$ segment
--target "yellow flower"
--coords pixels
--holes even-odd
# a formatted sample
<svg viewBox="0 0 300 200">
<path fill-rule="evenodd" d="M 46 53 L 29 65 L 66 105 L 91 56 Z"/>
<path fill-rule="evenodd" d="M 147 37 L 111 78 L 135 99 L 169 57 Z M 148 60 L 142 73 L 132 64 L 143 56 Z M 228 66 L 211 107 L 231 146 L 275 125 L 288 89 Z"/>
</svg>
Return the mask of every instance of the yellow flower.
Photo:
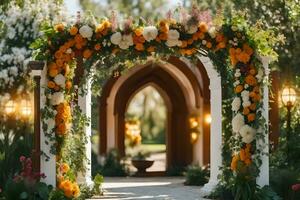
<svg viewBox="0 0 300 200">
<path fill-rule="evenodd" d="M 69 165 L 66 163 L 62 163 L 60 166 L 60 171 L 63 173 L 67 173 L 70 169 Z"/>
<path fill-rule="evenodd" d="M 71 27 L 69 33 L 70 31 L 70 35 L 75 36 L 78 32 L 78 28 L 75 26 L 73 26 Z"/>
<path fill-rule="evenodd" d="M 55 25 L 54 29 L 59 32 L 62 32 L 64 30 L 65 26 L 61 23 L 60 23 L 56 25 Z"/>
</svg>

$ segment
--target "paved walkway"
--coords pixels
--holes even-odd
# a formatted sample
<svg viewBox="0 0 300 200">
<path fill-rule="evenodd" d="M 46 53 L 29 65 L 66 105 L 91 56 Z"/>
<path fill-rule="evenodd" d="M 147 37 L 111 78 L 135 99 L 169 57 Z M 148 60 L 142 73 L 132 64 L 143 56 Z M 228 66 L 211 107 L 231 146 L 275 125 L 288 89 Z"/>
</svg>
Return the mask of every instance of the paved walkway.
<svg viewBox="0 0 300 200">
<path fill-rule="evenodd" d="M 200 197 L 200 187 L 194 186 L 183 186 L 184 178 L 182 177 L 159 177 L 143 178 L 131 177 L 129 178 L 105 178 L 104 182 L 103 187 L 105 191 L 103 197 L 98 197 L 95 199 L 108 200 L 141 200 L 139 199 L 148 200 L 200 200 L 204 199 Z"/>
</svg>

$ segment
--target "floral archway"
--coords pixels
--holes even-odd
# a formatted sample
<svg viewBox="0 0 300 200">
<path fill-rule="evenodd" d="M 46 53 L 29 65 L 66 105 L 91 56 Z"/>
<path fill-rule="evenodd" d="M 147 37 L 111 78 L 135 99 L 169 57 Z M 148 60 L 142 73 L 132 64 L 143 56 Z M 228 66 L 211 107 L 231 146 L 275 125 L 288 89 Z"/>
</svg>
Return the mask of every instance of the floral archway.
<svg viewBox="0 0 300 200">
<path fill-rule="evenodd" d="M 93 18 L 83 21 L 78 17 L 77 22 L 73 24 L 58 23 L 54 26 L 44 25 L 44 36 L 37 40 L 32 46 L 36 49 L 35 56 L 36 60 L 46 61 L 46 84 L 44 89 L 45 105 L 42 109 L 43 132 L 51 149 L 47 154 L 56 155 L 56 181 L 59 188 L 65 192 L 65 184 L 73 184 L 75 189 L 77 174 L 85 172 L 86 156 L 84 148 L 87 140 L 84 129 L 88 121 L 77 105 L 78 93 L 83 95 L 87 92 L 86 87 L 91 80 L 95 86 L 92 91 L 99 94 L 103 83 L 108 76 L 121 73 L 132 67 L 137 63 L 143 63 L 152 60 L 152 62 L 162 62 L 169 56 L 187 57 L 192 63 L 198 62 L 200 56 L 206 56 L 211 60 L 222 81 L 222 96 L 224 107 L 223 111 L 222 172 L 219 183 L 236 189 L 243 184 L 250 188 L 248 197 L 251 197 L 253 191 L 257 191 L 256 179 L 259 175 L 266 142 L 265 138 L 268 133 L 266 118 L 262 115 L 266 108 L 263 103 L 263 97 L 267 82 L 267 77 L 261 61 L 261 56 L 271 56 L 276 59 L 276 53 L 272 50 L 275 40 L 271 31 L 267 30 L 261 30 L 258 26 L 249 26 L 243 14 L 236 14 L 229 19 L 217 18 L 212 22 L 200 17 L 202 12 L 194 6 L 189 13 L 181 11 L 172 17 L 170 13 L 166 18 L 151 25 L 142 20 L 135 22 L 129 19 L 119 26 L 115 15 L 108 19 L 97 21 Z M 74 191 L 70 196 L 76 197 L 78 191 Z M 82 77 L 78 85 L 78 75 Z M 78 74 L 79 67 L 83 70 Z M 174 16 L 178 14 L 178 21 Z"/>
</svg>

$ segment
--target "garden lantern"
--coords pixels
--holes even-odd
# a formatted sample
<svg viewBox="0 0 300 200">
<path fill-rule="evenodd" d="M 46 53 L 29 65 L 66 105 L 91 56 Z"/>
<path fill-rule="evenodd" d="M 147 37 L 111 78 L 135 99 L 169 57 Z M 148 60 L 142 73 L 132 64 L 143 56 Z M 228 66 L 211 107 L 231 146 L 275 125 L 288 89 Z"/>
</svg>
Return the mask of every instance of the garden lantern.
<svg viewBox="0 0 300 200">
<path fill-rule="evenodd" d="M 297 97 L 295 89 L 288 85 L 283 90 L 281 96 L 283 105 L 287 108 L 287 125 L 286 140 L 287 146 L 286 144 L 287 150 L 286 148 L 287 154 L 287 159 L 289 163 L 289 143 L 290 139 L 291 125 L 291 110 L 295 104 L 296 102 L 296 97 Z"/>
<path fill-rule="evenodd" d="M 14 101 L 13 100 L 9 100 L 5 105 L 4 109 L 5 113 L 9 115 L 13 114 L 16 110 L 16 106 Z"/>
<path fill-rule="evenodd" d="M 32 111 L 31 102 L 28 100 L 21 100 L 20 109 L 21 114 L 25 117 L 27 117 L 31 115 Z"/>
</svg>

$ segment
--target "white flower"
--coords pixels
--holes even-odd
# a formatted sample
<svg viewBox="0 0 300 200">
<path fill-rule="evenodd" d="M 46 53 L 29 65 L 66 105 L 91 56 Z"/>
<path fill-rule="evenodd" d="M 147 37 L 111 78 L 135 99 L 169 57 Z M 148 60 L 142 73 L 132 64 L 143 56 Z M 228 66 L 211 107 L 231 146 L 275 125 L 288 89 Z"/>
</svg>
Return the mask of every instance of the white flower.
<svg viewBox="0 0 300 200">
<path fill-rule="evenodd" d="M 258 80 L 258 82 L 261 82 L 263 78 L 263 76 L 264 74 L 262 69 L 258 69 L 258 73 L 257 73 L 256 77 Z"/>
<path fill-rule="evenodd" d="M 240 113 L 236 115 L 232 120 L 232 126 L 233 132 L 238 133 L 240 129 L 244 126 L 245 122 L 244 123 L 244 118 Z"/>
<path fill-rule="evenodd" d="M 247 101 L 243 101 L 243 103 L 242 104 L 244 108 L 248 107 L 252 104 L 251 103 L 248 99 Z"/>
<path fill-rule="evenodd" d="M 233 84 L 235 87 L 240 84 L 240 81 L 238 80 L 233 83 Z"/>
<path fill-rule="evenodd" d="M 154 26 L 147 26 L 149 27 L 145 27 L 143 31 L 143 35 L 146 41 L 148 41 L 148 42 L 155 39 L 157 37 L 158 33 L 158 31 L 156 27 Z"/>
<path fill-rule="evenodd" d="M 72 52 L 72 49 L 70 48 L 68 49 L 67 49 L 66 53 L 69 54 L 73 53 Z"/>
<path fill-rule="evenodd" d="M 249 100 L 249 93 L 250 95 L 249 91 L 245 90 L 241 92 L 241 94 L 243 101 L 245 101 Z"/>
<path fill-rule="evenodd" d="M 198 28 L 196 25 L 193 25 L 189 26 L 187 31 L 189 34 L 193 34 L 197 32 Z"/>
<path fill-rule="evenodd" d="M 62 74 L 58 74 L 54 79 L 54 81 L 55 83 L 63 88 L 65 88 L 65 83 L 66 79 Z"/>
<path fill-rule="evenodd" d="M 252 142 L 255 138 L 256 130 L 248 125 L 244 125 L 240 130 L 239 132 L 242 138 L 242 140 L 243 142 L 248 144 Z"/>
<path fill-rule="evenodd" d="M 177 30 L 173 29 L 169 30 L 168 34 L 168 38 L 166 42 L 166 44 L 168 47 L 181 46 L 182 44 L 183 43 L 179 40 L 180 34 Z"/>
<path fill-rule="evenodd" d="M 211 38 L 215 38 L 216 36 L 216 34 L 217 32 L 215 27 L 211 27 L 208 32 Z"/>
<path fill-rule="evenodd" d="M 82 26 L 79 30 L 79 32 L 83 38 L 91 38 L 93 34 L 93 32 L 92 28 L 87 25 Z"/>
<path fill-rule="evenodd" d="M 57 105 L 64 102 L 64 94 L 61 92 L 55 92 L 55 93 L 51 95 L 50 103 L 53 105 Z"/>
<path fill-rule="evenodd" d="M 47 128 L 48 132 L 52 131 L 55 126 L 55 122 L 53 118 L 49 118 L 47 119 L 45 124 L 47 124 Z"/>
<path fill-rule="evenodd" d="M 112 43 L 112 44 L 119 45 L 120 41 L 121 43 L 122 37 L 122 36 L 120 32 L 117 32 L 113 34 L 112 35 L 110 39 Z"/>
<path fill-rule="evenodd" d="M 168 40 L 178 40 L 180 36 L 180 34 L 177 30 L 173 29 L 171 29 L 170 31 L 169 29 L 168 36 Z"/>
<path fill-rule="evenodd" d="M 205 45 L 207 44 L 207 41 L 206 40 L 202 40 L 202 44 Z"/>
<path fill-rule="evenodd" d="M 240 109 L 241 105 L 241 99 L 239 97 L 235 97 L 231 105 L 232 105 L 232 111 L 235 111 L 236 112 Z"/>
<path fill-rule="evenodd" d="M 133 45 L 133 39 L 131 34 L 127 34 L 129 35 L 123 35 L 122 38 L 121 43 L 120 41 L 119 46 L 121 49 L 125 49 L 124 50 L 129 48 L 129 47 Z"/>
</svg>

